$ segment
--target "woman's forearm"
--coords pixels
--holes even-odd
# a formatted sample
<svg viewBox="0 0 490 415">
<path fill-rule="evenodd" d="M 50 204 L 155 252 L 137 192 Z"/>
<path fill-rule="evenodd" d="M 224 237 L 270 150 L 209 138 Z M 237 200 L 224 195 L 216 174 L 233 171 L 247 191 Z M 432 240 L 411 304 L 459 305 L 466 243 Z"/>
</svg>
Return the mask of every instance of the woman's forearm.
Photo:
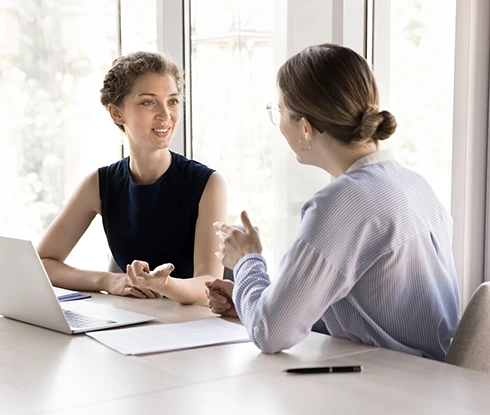
<svg viewBox="0 0 490 415">
<path fill-rule="evenodd" d="M 107 290 L 107 281 L 112 277 L 112 273 L 108 272 L 81 270 L 54 259 L 48 258 L 44 258 L 42 261 L 48 275 L 53 285 L 62 288 L 86 291 L 94 291 Z"/>
<path fill-rule="evenodd" d="M 215 277 L 208 275 L 193 277 L 195 278 L 184 279 L 168 277 L 163 288 L 156 290 L 166 297 L 182 304 L 188 304 L 207 305 L 209 301 L 207 298 L 205 291 L 205 281 L 213 281 Z"/>
<path fill-rule="evenodd" d="M 112 272 L 81 270 L 68 265 L 57 260 L 46 258 L 41 260 L 53 285 L 58 287 L 75 290 L 88 291 L 97 291 L 104 290 L 108 291 L 108 280 L 114 276 Z M 152 287 L 148 287 L 159 292 L 166 297 L 182 304 L 190 304 L 207 305 L 208 301 L 205 292 L 205 282 L 214 280 L 215 276 L 207 275 L 186 279 L 167 277 L 164 286 Z"/>
</svg>

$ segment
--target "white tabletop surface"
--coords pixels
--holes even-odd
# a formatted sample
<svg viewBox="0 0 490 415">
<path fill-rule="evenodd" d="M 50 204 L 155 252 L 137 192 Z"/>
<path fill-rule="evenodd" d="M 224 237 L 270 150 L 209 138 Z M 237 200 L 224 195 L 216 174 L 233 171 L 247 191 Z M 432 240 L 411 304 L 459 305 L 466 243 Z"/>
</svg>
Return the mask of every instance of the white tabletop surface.
<svg viewBox="0 0 490 415">
<path fill-rule="evenodd" d="M 250 342 L 139 356 L 125 356 L 84 335 L 67 335 L 0 317 L 0 414 L 195 414 L 200 413 L 219 414 L 226 411 L 235 414 L 375 414 L 490 414 L 490 375 L 445 364 L 313 333 L 302 343 L 285 352 L 274 355 L 264 355 Z M 167 300 L 143 300 L 96 294 L 88 301 L 110 305 L 156 316 L 158 321 L 150 324 L 164 324 L 215 317 L 207 308 L 196 306 L 183 306 Z M 363 373 L 309 375 L 291 375 L 283 372 L 285 368 L 318 365 L 359 364 L 363 366 Z"/>
</svg>

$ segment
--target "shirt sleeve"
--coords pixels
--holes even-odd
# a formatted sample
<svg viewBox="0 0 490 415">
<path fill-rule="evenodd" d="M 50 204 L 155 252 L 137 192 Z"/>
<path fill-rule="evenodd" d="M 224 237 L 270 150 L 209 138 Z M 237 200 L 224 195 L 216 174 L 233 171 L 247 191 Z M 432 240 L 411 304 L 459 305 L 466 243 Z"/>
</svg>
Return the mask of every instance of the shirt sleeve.
<svg viewBox="0 0 490 415">
<path fill-rule="evenodd" d="M 353 278 L 349 278 L 338 271 L 310 244 L 301 238 L 296 238 L 282 259 L 275 282 L 271 282 L 268 275 L 264 258 L 258 254 L 250 254 L 241 259 L 234 268 L 235 286 L 233 293 L 233 300 L 240 319 L 246 328 L 252 341 L 265 353 L 275 353 L 293 346 L 303 340 L 309 333 L 313 324 L 319 319 L 328 307 L 348 294 L 355 282 Z"/>
</svg>

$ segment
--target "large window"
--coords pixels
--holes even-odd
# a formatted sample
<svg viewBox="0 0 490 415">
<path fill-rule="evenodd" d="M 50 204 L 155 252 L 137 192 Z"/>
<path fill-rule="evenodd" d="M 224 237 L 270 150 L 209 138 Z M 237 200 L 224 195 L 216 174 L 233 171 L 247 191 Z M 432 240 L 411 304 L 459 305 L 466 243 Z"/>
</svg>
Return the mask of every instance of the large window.
<svg viewBox="0 0 490 415">
<path fill-rule="evenodd" d="M 0 57 L 0 112 L 3 116 L 0 143 L 3 157 L 0 167 L 2 202 L 0 209 L 0 234 L 28 238 L 36 242 L 64 205 L 76 186 L 86 174 L 100 166 L 116 159 L 119 151 L 118 134 L 109 121 L 105 110 L 99 102 L 99 91 L 104 74 L 117 54 L 117 9 L 115 0 L 63 1 L 25 0 L 0 4 L 0 40 L 2 53 Z M 70 258 L 72 263 L 79 264 L 82 260 L 86 266 L 98 266 L 107 258 L 104 238 L 100 237 L 100 221 L 96 221 Z"/>
<path fill-rule="evenodd" d="M 393 1 L 377 0 L 374 6 L 381 9 L 374 22 L 375 27 L 374 50 L 376 55 L 374 69 L 383 92 L 382 106 L 388 108 L 396 117 L 398 124 L 397 132 L 388 141 L 398 161 L 423 175 L 430 183 L 449 212 L 451 208 L 451 170 L 453 122 L 454 66 L 456 15 L 456 0 L 399 0 Z"/>
<path fill-rule="evenodd" d="M 140 49 L 156 50 L 155 2 L 151 2 L 143 9 L 134 7 L 133 2 L 112 0 L 89 0 L 81 2 L 76 0 L 15 0 L 0 3 L 0 112 L 2 116 L 2 132 L 0 142 L 3 157 L 0 166 L 1 187 L 0 234 L 31 239 L 36 243 L 64 205 L 78 183 L 89 173 L 99 167 L 116 161 L 121 155 L 121 135 L 99 101 L 99 93 L 105 73 L 122 48 L 124 53 Z M 107 248 L 100 217 L 97 217 L 67 260 L 70 264 L 87 268 L 105 269 L 107 263 Z"/>
<path fill-rule="evenodd" d="M 149 0 L 142 2 L 131 0 L 120 0 L 121 30 L 121 51 L 123 55 L 131 52 L 140 51 L 148 51 L 157 52 L 157 0 Z"/>
<path fill-rule="evenodd" d="M 239 4 L 220 1 L 202 2 L 192 1 L 191 13 L 192 24 L 192 106 L 193 156 L 221 173 L 227 182 L 229 194 L 229 222 L 238 224 L 241 210 L 247 209 L 252 220 L 259 226 L 266 250 L 270 250 L 272 237 L 273 191 L 273 150 L 279 138 L 267 118 L 265 107 L 268 102 L 275 98 L 273 33 L 274 27 L 273 1 L 255 1 Z"/>
<path fill-rule="evenodd" d="M 225 178 L 228 188 L 228 223 L 240 224 L 239 213 L 246 208 L 254 225 L 258 226 L 269 268 L 272 274 L 299 226 L 301 208 L 314 192 L 328 183 L 330 179 L 328 175 L 316 169 L 299 165 L 278 128 L 270 123 L 265 108 L 270 101 L 277 99 L 276 74 L 278 67 L 291 55 L 309 44 L 329 41 L 331 37 L 331 2 L 303 1 L 252 0 L 245 2 L 233 2 L 218 0 L 204 2 L 193 0 L 191 4 L 191 49 L 192 153 L 194 158 L 219 171 Z"/>
<path fill-rule="evenodd" d="M 192 141 L 185 154 L 218 170 L 227 182 L 229 194 L 229 223 L 239 223 L 239 213 L 245 208 L 261 232 L 265 255 L 272 272 L 300 226 L 300 207 L 316 191 L 331 181 L 330 177 L 318 169 L 299 165 L 278 129 L 269 122 L 265 109 L 267 103 L 277 98 L 276 70 L 288 57 L 310 44 L 332 41 L 350 46 L 363 43 L 364 4 L 372 6 L 374 35 L 372 46 L 374 68 L 382 94 L 382 106 L 394 114 L 399 124 L 396 134 L 385 143 L 392 147 L 398 160 L 427 178 L 446 207 L 450 210 L 456 0 L 343 0 L 261 0 L 239 1 L 217 0 L 148 0 L 143 7 L 131 0 L 5 0 L 0 3 L 0 109 L 3 128 L 0 143 L 3 157 L 0 166 L 1 185 L 0 234 L 29 238 L 36 242 L 60 210 L 83 177 L 98 167 L 121 158 L 121 135 L 99 102 L 99 92 L 104 74 L 118 55 L 138 50 L 157 50 L 157 44 L 179 62 L 183 59 L 175 45 L 191 45 L 190 62 L 186 62 L 186 82 L 192 107 L 191 134 Z M 100 221 L 98 217 L 68 260 L 72 265 L 104 269 L 107 259 L 107 248 Z M 188 7 L 190 11 L 189 33 L 172 24 L 183 16 L 173 16 L 174 11 Z"/>
</svg>

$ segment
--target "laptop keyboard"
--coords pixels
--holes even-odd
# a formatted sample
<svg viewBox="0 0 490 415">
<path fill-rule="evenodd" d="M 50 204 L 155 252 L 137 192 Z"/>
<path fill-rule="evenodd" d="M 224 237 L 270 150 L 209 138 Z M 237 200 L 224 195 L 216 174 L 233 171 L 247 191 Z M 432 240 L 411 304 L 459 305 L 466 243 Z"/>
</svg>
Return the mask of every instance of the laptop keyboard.
<svg viewBox="0 0 490 415">
<path fill-rule="evenodd" d="M 99 319 L 91 317 L 86 316 L 75 312 L 71 310 L 63 309 L 63 312 L 68 323 L 70 327 L 75 328 L 84 328 L 88 327 L 101 326 L 113 323 L 116 323 L 116 321 Z"/>
</svg>

